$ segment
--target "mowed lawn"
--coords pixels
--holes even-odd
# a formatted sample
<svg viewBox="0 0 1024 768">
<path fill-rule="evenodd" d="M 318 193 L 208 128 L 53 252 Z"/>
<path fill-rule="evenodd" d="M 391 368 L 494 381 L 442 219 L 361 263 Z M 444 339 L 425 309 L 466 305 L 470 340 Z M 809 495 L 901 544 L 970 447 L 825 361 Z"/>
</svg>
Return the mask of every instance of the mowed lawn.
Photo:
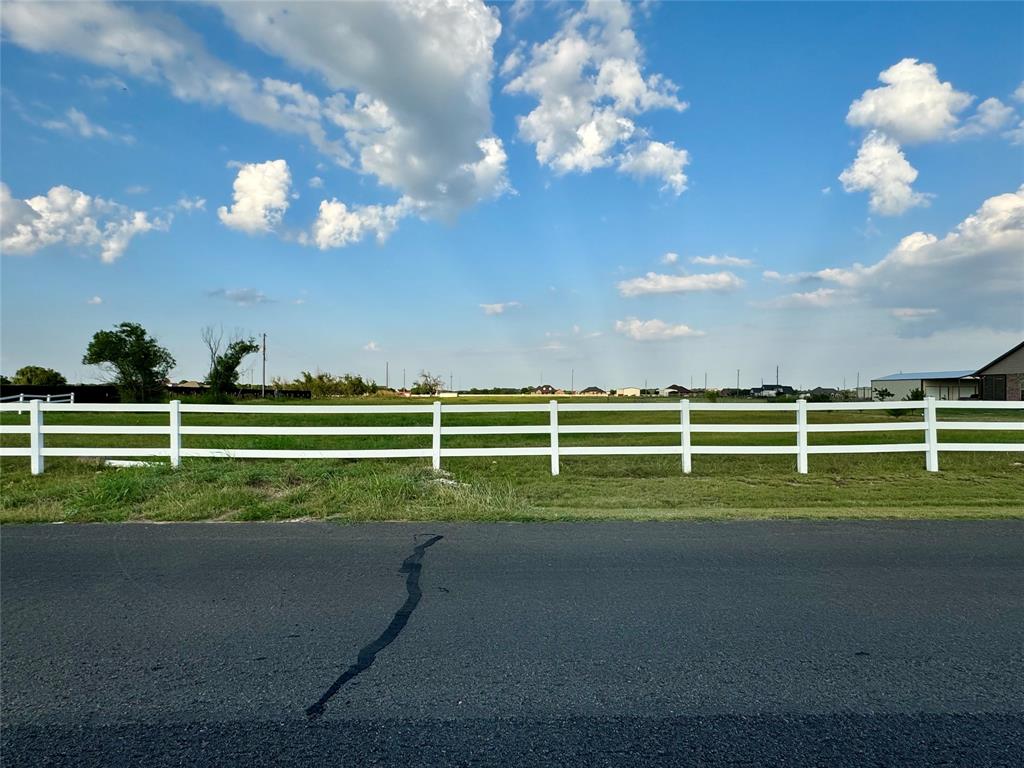
<svg viewBox="0 0 1024 768">
<path fill-rule="evenodd" d="M 723 519 L 779 517 L 1024 517 L 1024 452 L 956 453 L 940 453 L 940 473 L 925 472 L 923 453 L 810 456 L 810 474 L 797 475 L 794 456 L 694 456 L 692 475 L 682 474 L 679 456 L 561 457 L 561 476 L 551 477 L 548 457 L 445 458 L 440 476 L 430 471 L 429 460 L 291 460 L 183 459 L 182 467 L 172 470 L 164 458 L 144 467 L 114 468 L 92 459 L 48 458 L 43 476 L 30 476 L 27 459 L 4 458 L 0 464 L 1 522 L 77 522 L 127 520 L 284 520 L 310 518 L 346 521 L 421 520 Z M 183 448 L 429 448 L 430 436 L 185 436 Z M 183 425 L 295 426 L 430 425 L 431 414 L 360 415 L 304 414 L 298 404 L 294 414 L 183 414 Z M 679 424 L 678 412 L 560 412 L 560 424 Z M 46 435 L 47 446 L 166 447 L 166 437 L 123 435 Z M 166 414 L 46 413 L 46 424 L 167 425 Z M 679 434 L 562 434 L 560 445 L 679 445 Z M 918 431 L 809 434 L 809 444 L 921 443 L 924 435 Z M 810 412 L 809 423 L 868 423 L 921 421 L 921 412 Z M 696 433 L 693 445 L 794 445 L 795 434 Z M 444 415 L 445 426 L 548 424 L 547 413 Z M 697 412 L 692 423 L 795 423 L 795 412 Z M 445 436 L 444 447 L 549 445 L 547 435 Z M 940 442 L 1024 442 L 1023 431 L 940 430 Z M 1023 421 L 1024 411 L 941 410 L 939 421 Z M 459 398 L 458 403 L 527 402 L 531 399 Z M 27 445 L 27 435 L 2 435 L 3 446 Z M 2 413 L 3 424 L 27 424 L 27 415 Z M 362 399 L 359 404 L 410 404 L 409 400 Z"/>
</svg>

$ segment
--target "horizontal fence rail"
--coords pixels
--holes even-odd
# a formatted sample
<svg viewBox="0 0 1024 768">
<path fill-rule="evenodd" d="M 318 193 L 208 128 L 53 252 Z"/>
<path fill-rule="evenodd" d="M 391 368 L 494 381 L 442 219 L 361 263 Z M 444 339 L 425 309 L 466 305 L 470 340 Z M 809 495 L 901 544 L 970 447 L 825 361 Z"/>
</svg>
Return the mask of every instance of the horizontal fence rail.
<svg viewBox="0 0 1024 768">
<path fill-rule="evenodd" d="M 46 457 L 166 457 L 174 467 L 184 458 L 282 458 L 289 459 L 430 458 L 433 468 L 440 469 L 442 458 L 524 456 L 550 457 L 552 475 L 559 474 L 560 456 L 628 456 L 661 455 L 680 456 L 682 472 L 692 472 L 692 457 L 698 455 L 793 455 L 798 473 L 807 473 L 810 455 L 923 452 L 927 471 L 939 471 L 939 451 L 1024 451 L 1024 442 L 939 442 L 938 431 L 1024 431 L 1024 421 L 968 421 L 938 420 L 939 410 L 1014 410 L 1024 413 L 1024 401 L 938 401 L 928 397 L 922 401 L 835 403 L 693 403 L 687 400 L 652 403 L 574 403 L 489 404 L 357 405 L 219 405 L 170 403 L 164 404 L 90 404 L 33 400 L 0 403 L 0 413 L 29 410 L 29 424 L 0 424 L 0 435 L 29 435 L 28 447 L 0 447 L 0 456 L 28 456 L 32 474 L 42 474 Z M 182 446 L 183 436 L 277 437 L 397 436 L 430 438 L 430 444 L 414 448 L 326 449 L 203 448 Z M 429 425 L 292 426 L 182 425 L 182 414 L 334 415 L 401 416 L 420 414 L 432 417 Z M 167 425 L 47 425 L 43 417 L 47 412 L 165 414 Z M 126 435 L 167 436 L 167 447 L 62 447 L 45 445 L 45 435 Z M 808 424 L 808 412 L 871 411 L 921 411 L 921 421 Z M 629 424 L 559 424 L 559 415 L 596 412 L 631 414 L 655 412 L 678 414 L 671 423 Z M 559 445 L 559 435 L 626 435 L 631 434 L 679 435 L 678 445 Z M 810 434 L 891 432 L 921 432 L 922 441 L 908 443 L 808 444 Z M 693 445 L 692 435 L 715 433 L 794 435 L 793 445 Z M 530 425 L 443 425 L 442 415 L 547 414 L 547 423 Z M 481 447 L 444 447 L 443 437 L 545 435 L 548 445 Z M 693 423 L 691 414 L 706 412 L 756 412 L 791 414 L 792 423 Z"/>
</svg>

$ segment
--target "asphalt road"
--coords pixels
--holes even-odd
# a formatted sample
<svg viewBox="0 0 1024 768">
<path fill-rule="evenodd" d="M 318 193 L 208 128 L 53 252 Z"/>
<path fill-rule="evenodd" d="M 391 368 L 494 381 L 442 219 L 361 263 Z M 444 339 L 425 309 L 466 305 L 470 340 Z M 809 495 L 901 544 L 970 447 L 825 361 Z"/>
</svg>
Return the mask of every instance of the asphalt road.
<svg viewBox="0 0 1024 768">
<path fill-rule="evenodd" d="M 1024 764 L 1024 523 L 1011 521 L 955 522 L 590 523 L 570 525 L 450 525 L 208 524 L 3 527 L 0 537 L 2 604 L 2 757 L 4 766 L 71 765 L 472 765 L 987 766 Z"/>
</svg>

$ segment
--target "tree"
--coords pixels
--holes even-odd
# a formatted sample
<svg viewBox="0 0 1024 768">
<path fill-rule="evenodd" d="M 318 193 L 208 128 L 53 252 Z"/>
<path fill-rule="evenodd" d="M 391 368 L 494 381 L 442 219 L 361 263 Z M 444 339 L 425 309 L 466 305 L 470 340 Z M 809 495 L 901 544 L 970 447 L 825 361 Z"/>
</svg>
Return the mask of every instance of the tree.
<svg viewBox="0 0 1024 768">
<path fill-rule="evenodd" d="M 122 400 L 129 402 L 143 402 L 158 397 L 162 392 L 168 373 L 176 365 L 173 356 L 164 348 L 138 323 L 121 323 L 112 330 L 99 331 L 95 333 L 82 360 L 83 364 L 101 366 L 121 392 Z"/>
<path fill-rule="evenodd" d="M 875 388 L 874 391 L 876 397 L 879 401 L 883 401 L 891 399 L 894 397 L 893 393 L 886 388 Z"/>
<path fill-rule="evenodd" d="M 911 389 L 903 399 L 905 401 L 920 401 L 924 399 L 925 395 L 924 390 L 919 388 Z"/>
<path fill-rule="evenodd" d="M 326 372 L 317 371 L 315 374 L 304 370 L 300 376 L 290 383 L 281 382 L 283 388 L 309 390 L 313 399 L 320 399 L 336 397 L 354 397 L 378 393 L 380 386 L 371 379 L 365 379 L 361 376 L 356 374 L 345 374 L 341 376 L 336 376 Z"/>
<path fill-rule="evenodd" d="M 20 368 L 15 374 L 12 383 L 15 385 L 38 386 L 48 386 L 52 387 L 68 385 L 65 377 L 56 370 L 39 366 L 30 365 Z"/>
<path fill-rule="evenodd" d="M 422 370 L 418 379 L 410 390 L 411 394 L 436 394 L 443 390 L 444 384 L 444 380 L 442 377 L 433 375 L 428 371 Z"/>
<path fill-rule="evenodd" d="M 245 357 L 260 350 L 255 338 L 243 339 L 233 337 L 222 354 L 220 350 L 224 332 L 214 330 L 212 326 L 208 326 L 202 330 L 202 338 L 210 353 L 210 368 L 206 378 L 206 382 L 214 396 L 220 396 L 237 388 L 240 363 Z"/>
</svg>

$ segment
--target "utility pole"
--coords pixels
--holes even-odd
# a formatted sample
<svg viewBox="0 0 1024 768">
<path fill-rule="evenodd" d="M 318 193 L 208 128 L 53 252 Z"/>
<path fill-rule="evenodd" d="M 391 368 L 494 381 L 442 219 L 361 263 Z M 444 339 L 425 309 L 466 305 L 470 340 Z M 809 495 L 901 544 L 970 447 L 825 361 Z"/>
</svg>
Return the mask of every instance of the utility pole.
<svg viewBox="0 0 1024 768">
<path fill-rule="evenodd" d="M 404 391 L 406 388 L 406 370 L 407 369 L 403 368 L 403 376 L 402 383 L 403 381 L 402 387 Z"/>
<path fill-rule="evenodd" d="M 574 393 L 574 369 L 571 369 L 571 377 L 570 394 Z"/>
<path fill-rule="evenodd" d="M 705 372 L 704 377 L 704 388 L 705 392 L 707 391 L 708 381 L 708 376 L 707 372 Z"/>
<path fill-rule="evenodd" d="M 779 383 L 779 367 L 777 364 L 776 369 L 776 384 L 778 387 Z"/>
<path fill-rule="evenodd" d="M 265 399 L 266 395 L 266 335 L 265 331 L 262 335 L 262 372 L 261 395 L 261 399 Z"/>
<path fill-rule="evenodd" d="M 386 361 L 385 384 L 385 389 L 389 388 L 389 361 Z"/>
<path fill-rule="evenodd" d="M 737 369 L 736 389 L 739 390 L 740 388 L 740 369 Z"/>
<path fill-rule="evenodd" d="M 454 381 L 453 376 L 453 372 L 450 371 L 450 382 L 449 391 L 454 391 L 454 387 L 453 382 Z"/>
</svg>

